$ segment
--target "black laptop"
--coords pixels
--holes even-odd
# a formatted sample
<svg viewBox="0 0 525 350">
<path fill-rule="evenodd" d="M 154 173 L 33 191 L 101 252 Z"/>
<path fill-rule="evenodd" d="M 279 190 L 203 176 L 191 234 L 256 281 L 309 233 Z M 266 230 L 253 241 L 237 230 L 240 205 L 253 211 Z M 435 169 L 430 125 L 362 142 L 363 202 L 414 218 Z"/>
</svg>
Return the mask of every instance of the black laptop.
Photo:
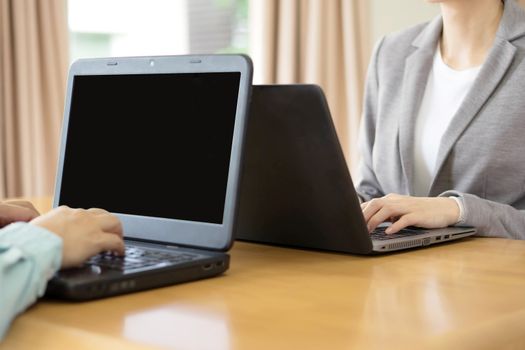
<svg viewBox="0 0 525 350">
<path fill-rule="evenodd" d="M 349 253 L 368 254 L 393 251 L 444 242 L 472 235 L 476 232 L 472 227 L 452 227 L 428 230 L 415 228 L 408 228 L 395 235 L 386 235 L 382 226 L 372 234 L 368 232 L 350 174 L 333 124 L 325 97 L 321 89 L 314 85 L 261 85 L 253 87 L 243 169 L 237 239 L 255 242 Z"/>
<path fill-rule="evenodd" d="M 238 191 L 246 111 L 251 87 L 252 67 L 249 58 L 239 55 L 211 55 L 117 58 L 80 60 L 72 65 L 69 76 L 60 155 L 54 201 L 54 207 L 65 205 L 82 208 L 99 207 L 116 214 L 123 223 L 126 252 L 124 257 L 102 254 L 95 256 L 82 267 L 58 272 L 48 284 L 47 296 L 82 300 L 97 298 L 216 276 L 229 269 L 229 256 L 225 252 L 231 247 L 237 211 Z"/>
</svg>

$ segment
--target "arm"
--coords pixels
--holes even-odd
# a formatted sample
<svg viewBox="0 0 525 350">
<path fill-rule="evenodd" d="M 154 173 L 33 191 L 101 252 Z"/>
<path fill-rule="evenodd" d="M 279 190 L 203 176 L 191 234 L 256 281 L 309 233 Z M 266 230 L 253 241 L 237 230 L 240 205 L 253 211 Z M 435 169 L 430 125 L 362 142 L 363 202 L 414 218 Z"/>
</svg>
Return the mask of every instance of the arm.
<svg viewBox="0 0 525 350">
<path fill-rule="evenodd" d="M 103 251 L 112 251 L 120 254 L 124 254 L 124 244 L 122 238 L 122 226 L 118 218 L 104 210 L 95 208 L 87 209 L 73 209 L 63 206 L 55 209 L 41 216 L 35 217 L 37 213 L 32 206 L 28 207 L 34 212 L 28 215 L 25 201 L 22 206 L 18 203 L 18 209 L 0 204 L 0 221 L 4 223 L 18 221 L 0 230 L 0 341 L 4 337 L 9 325 L 15 317 L 38 298 L 44 294 L 47 282 L 59 268 L 67 268 L 79 266 L 88 258 Z M 31 220 L 31 224 L 17 222 L 23 219 Z"/>
<path fill-rule="evenodd" d="M 361 124 L 359 139 L 359 148 L 361 156 L 358 169 L 359 177 L 357 184 L 356 189 L 361 201 L 368 201 L 374 198 L 385 196 L 375 175 L 373 168 L 373 150 L 375 139 L 378 98 L 379 83 L 378 76 L 378 59 L 380 50 L 383 40 L 380 40 L 374 50 L 368 71 L 365 90 L 364 109 Z"/>
<path fill-rule="evenodd" d="M 509 205 L 483 199 L 475 195 L 456 191 L 447 191 L 436 197 L 415 197 L 392 194 L 363 203 L 362 207 L 364 216 L 370 231 L 383 222 L 395 218 L 394 223 L 387 229 L 386 233 L 395 233 L 408 226 L 415 226 L 429 228 L 436 228 L 454 225 L 472 226 L 476 228 L 478 236 L 497 237 L 516 239 L 525 239 L 525 210 L 519 210 Z M 459 199 L 459 204 L 451 198 Z"/>
<path fill-rule="evenodd" d="M 25 223 L 14 223 L 0 230 L 0 341 L 5 334 L 9 325 L 16 315 L 35 302 L 37 298 L 44 294 L 47 282 L 60 267 L 62 251 L 62 239 L 43 228 Z"/>
<path fill-rule="evenodd" d="M 455 191 L 448 191 L 441 194 L 440 197 L 456 196 L 462 204 L 463 214 L 461 225 L 473 226 L 477 228 L 477 235 L 483 236 L 508 238 L 515 239 L 525 239 L 525 210 L 519 210 L 511 206 L 484 199 L 474 195 Z"/>
</svg>

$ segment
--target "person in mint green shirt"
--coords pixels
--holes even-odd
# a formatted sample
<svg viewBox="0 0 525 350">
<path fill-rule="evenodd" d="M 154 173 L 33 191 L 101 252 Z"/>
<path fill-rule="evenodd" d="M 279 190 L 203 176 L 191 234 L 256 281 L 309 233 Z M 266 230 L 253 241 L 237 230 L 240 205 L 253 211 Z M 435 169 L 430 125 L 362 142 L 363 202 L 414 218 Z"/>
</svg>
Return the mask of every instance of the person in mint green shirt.
<svg viewBox="0 0 525 350">
<path fill-rule="evenodd" d="M 64 206 L 55 209 L 41 216 L 31 203 L 23 201 L 5 201 L 0 203 L 0 344 L 6 333 L 13 319 L 44 294 L 48 280 L 60 269 L 78 266 L 92 256 L 104 251 L 112 251 L 118 254 L 124 254 L 124 245 L 122 237 L 122 226 L 118 218 L 102 209 L 95 208 L 87 209 L 74 209 Z"/>
</svg>

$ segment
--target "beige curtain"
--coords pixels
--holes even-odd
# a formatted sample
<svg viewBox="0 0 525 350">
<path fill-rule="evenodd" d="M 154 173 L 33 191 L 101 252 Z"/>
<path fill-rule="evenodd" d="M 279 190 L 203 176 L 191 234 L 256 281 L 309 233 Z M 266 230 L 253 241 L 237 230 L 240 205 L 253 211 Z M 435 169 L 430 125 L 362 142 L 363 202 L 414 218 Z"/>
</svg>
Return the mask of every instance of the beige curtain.
<svg viewBox="0 0 525 350">
<path fill-rule="evenodd" d="M 40 196 L 52 194 L 53 190 L 59 139 L 60 125 L 62 119 L 64 95 L 68 61 L 68 37 L 65 0 L 0 0 L 0 184 L 0 197 L 27 196 Z"/>
<path fill-rule="evenodd" d="M 250 0 L 250 54 L 254 62 L 254 83 L 313 83 L 321 85 L 326 95 L 341 143 L 351 171 L 355 170 L 358 154 L 356 143 L 361 110 L 365 75 L 370 51 L 368 34 L 368 0 Z"/>
</svg>

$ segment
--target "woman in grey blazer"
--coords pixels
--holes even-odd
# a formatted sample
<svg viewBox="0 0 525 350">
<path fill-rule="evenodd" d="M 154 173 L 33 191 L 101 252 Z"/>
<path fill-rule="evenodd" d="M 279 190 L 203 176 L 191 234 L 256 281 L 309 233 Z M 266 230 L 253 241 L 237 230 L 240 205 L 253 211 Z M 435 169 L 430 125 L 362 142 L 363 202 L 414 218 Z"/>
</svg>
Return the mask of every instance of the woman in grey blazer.
<svg viewBox="0 0 525 350">
<path fill-rule="evenodd" d="M 452 225 L 476 226 L 479 235 L 525 239 L 525 11 L 513 0 L 464 0 L 460 1 L 434 0 L 441 3 L 442 15 L 432 21 L 385 37 L 377 45 L 369 68 L 360 143 L 362 155 L 357 191 L 363 201 L 362 208 L 370 230 L 374 229 L 380 222 L 394 220 L 388 233 L 394 233 L 406 226 L 413 225 L 430 228 Z"/>
</svg>

